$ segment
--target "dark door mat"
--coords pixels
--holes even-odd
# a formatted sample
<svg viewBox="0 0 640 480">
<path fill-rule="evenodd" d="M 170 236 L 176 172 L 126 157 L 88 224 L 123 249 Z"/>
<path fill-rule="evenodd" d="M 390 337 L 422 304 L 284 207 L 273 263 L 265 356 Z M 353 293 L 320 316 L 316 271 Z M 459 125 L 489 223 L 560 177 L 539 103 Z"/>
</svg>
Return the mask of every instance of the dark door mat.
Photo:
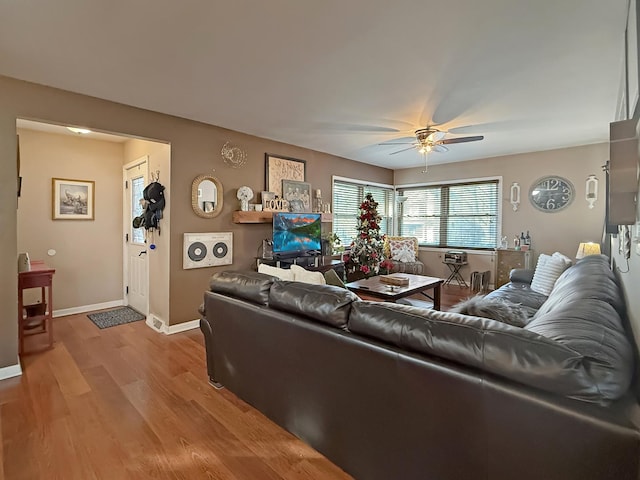
<svg viewBox="0 0 640 480">
<path fill-rule="evenodd" d="M 127 306 L 128 307 L 121 307 L 108 311 L 89 314 L 87 316 L 93 323 L 101 329 L 133 322 L 145 319 L 145 316 L 133 309 Z"/>
</svg>

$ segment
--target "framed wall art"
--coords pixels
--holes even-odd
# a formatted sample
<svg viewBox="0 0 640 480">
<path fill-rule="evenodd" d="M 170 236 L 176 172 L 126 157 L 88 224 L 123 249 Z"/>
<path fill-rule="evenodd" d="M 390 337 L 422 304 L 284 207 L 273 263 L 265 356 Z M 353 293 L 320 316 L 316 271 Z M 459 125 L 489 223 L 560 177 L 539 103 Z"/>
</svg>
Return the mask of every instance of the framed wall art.
<svg viewBox="0 0 640 480">
<path fill-rule="evenodd" d="M 309 213 L 312 211 L 311 206 L 311 186 L 309 183 L 290 180 L 282 180 L 282 186 L 283 198 L 289 202 L 289 209 L 291 212 L 304 213 Z"/>
<path fill-rule="evenodd" d="M 52 220 L 94 220 L 95 185 L 95 181 L 52 178 Z"/>
<path fill-rule="evenodd" d="M 306 181 L 306 161 L 265 153 L 265 183 L 266 191 L 273 192 L 282 198 L 282 180 L 290 180 L 303 182 Z"/>
</svg>

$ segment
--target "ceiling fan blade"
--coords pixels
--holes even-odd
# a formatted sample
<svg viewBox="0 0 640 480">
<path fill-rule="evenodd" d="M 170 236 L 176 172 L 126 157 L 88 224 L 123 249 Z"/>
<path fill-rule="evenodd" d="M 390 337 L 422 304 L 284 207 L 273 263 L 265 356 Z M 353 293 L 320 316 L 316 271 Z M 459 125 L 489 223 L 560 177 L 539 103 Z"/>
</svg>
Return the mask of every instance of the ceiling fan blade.
<svg viewBox="0 0 640 480">
<path fill-rule="evenodd" d="M 394 155 L 408 150 L 415 149 L 414 145 L 413 147 L 412 145 L 411 147 L 400 150 L 398 151 L 392 152 L 388 155 Z"/>
<path fill-rule="evenodd" d="M 438 143 L 443 144 L 447 144 L 464 143 L 482 140 L 484 139 L 484 136 L 479 135 L 481 136 L 473 136 L 456 138 L 440 140 Z"/>
<path fill-rule="evenodd" d="M 431 141 L 436 142 L 442 140 L 446 134 L 446 132 L 442 131 L 435 131 L 429 135 L 428 138 Z"/>
<path fill-rule="evenodd" d="M 432 150 L 433 152 L 437 152 L 442 153 L 449 151 L 449 149 L 443 145 L 437 144 L 435 145 L 433 145 Z"/>
<path fill-rule="evenodd" d="M 382 143 L 377 144 L 379 145 L 417 145 L 417 143 L 415 142 L 386 142 Z"/>
</svg>

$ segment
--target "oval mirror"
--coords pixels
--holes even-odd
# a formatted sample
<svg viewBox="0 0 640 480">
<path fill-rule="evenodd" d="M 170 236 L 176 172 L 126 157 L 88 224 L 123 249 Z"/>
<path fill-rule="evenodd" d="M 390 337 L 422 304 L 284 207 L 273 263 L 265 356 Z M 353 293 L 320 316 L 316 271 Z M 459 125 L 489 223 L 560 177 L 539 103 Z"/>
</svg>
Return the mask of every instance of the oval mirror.
<svg viewBox="0 0 640 480">
<path fill-rule="evenodd" d="M 223 187 L 219 180 L 215 177 L 208 175 L 200 175 L 194 179 L 192 186 L 192 207 L 197 216 L 204 218 L 213 218 L 217 216 L 221 213 L 223 205 Z"/>
</svg>

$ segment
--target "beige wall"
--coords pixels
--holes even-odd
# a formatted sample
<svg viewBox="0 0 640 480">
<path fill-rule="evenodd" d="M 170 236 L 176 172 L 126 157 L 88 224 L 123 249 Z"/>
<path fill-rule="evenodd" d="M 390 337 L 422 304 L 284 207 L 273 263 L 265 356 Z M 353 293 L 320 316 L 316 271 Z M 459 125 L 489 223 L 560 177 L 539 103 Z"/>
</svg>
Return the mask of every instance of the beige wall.
<svg viewBox="0 0 640 480">
<path fill-rule="evenodd" d="M 17 256 L 16 233 L 16 118 L 86 126 L 92 129 L 171 143 L 171 185 L 169 194 L 171 201 L 170 263 L 169 296 L 169 323 L 174 324 L 197 318 L 197 310 L 211 274 L 226 267 L 182 270 L 182 233 L 187 232 L 206 232 L 229 231 L 234 233 L 234 269 L 250 268 L 262 239 L 270 235 L 271 226 L 267 224 L 237 225 L 231 222 L 232 211 L 238 208 L 236 193 L 238 187 L 248 184 L 255 192 L 264 189 L 264 153 L 268 152 L 307 160 L 307 179 L 314 187 L 330 193 L 332 174 L 388 184 L 392 184 L 392 171 L 339 158 L 334 156 L 251 136 L 221 128 L 12 79 L 0 76 L 0 236 L 3 242 L 0 252 L 0 270 L 2 274 L 0 286 L 0 367 L 15 364 L 17 358 L 16 295 Z M 215 219 L 204 219 L 196 216 L 191 209 L 191 184 L 195 175 L 213 172 L 221 181 L 226 192 L 223 213 Z M 239 170 L 224 165 L 220 151 L 226 141 L 244 148 L 248 155 L 247 165 Z"/>
<path fill-rule="evenodd" d="M 149 265 L 149 314 L 168 325 L 170 320 L 169 308 L 170 284 L 170 253 L 171 219 L 171 148 L 168 144 L 135 139 L 125 142 L 124 152 L 125 164 L 134 161 L 144 156 L 148 156 L 149 172 L 160 173 L 159 182 L 165 186 L 165 208 L 163 212 L 163 218 L 160 223 L 161 231 L 159 235 L 154 233 L 153 238 L 156 249 L 147 248 L 147 254 Z"/>
<path fill-rule="evenodd" d="M 574 259 L 579 242 L 590 241 L 601 242 L 605 207 L 605 181 L 601 167 L 609 158 L 608 145 L 604 143 L 563 149 L 497 157 L 458 163 L 429 166 L 428 174 L 421 174 L 422 168 L 395 170 L 395 185 L 485 177 L 502 176 L 502 234 L 507 236 L 509 245 L 513 247 L 513 236 L 529 229 L 535 254 L 561 252 Z M 528 201 L 528 192 L 534 181 L 543 176 L 554 174 L 570 179 L 575 188 L 575 199 L 569 207 L 557 213 L 546 213 L 536 210 Z M 595 174 L 599 180 L 599 199 L 593 209 L 589 209 L 585 197 L 585 181 L 589 174 Z M 518 182 L 521 187 L 521 203 L 518 211 L 513 211 L 509 202 L 511 182 Z"/>
<path fill-rule="evenodd" d="M 121 180 L 122 174 L 123 144 L 29 130 L 19 130 L 20 139 L 22 187 L 17 219 L 18 251 L 29 253 L 31 259 L 43 260 L 50 266 L 55 268 L 54 310 L 58 311 L 70 308 L 122 300 L 122 262 L 114 262 L 113 258 L 121 258 L 122 206 Z M 95 181 L 95 221 L 64 220 L 52 220 L 52 178 Z M 53 257 L 47 254 L 49 249 L 57 251 Z"/>
</svg>

